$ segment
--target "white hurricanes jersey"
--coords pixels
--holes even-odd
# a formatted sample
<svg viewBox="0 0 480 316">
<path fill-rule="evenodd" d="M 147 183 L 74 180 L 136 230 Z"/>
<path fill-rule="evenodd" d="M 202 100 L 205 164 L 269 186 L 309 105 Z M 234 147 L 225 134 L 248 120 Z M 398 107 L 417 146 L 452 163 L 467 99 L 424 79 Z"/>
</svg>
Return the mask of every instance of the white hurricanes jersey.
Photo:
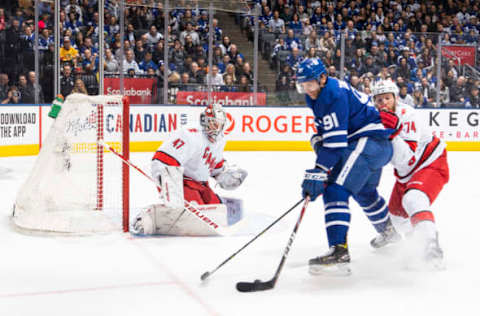
<svg viewBox="0 0 480 316">
<path fill-rule="evenodd" d="M 177 165 L 184 167 L 184 176 L 200 182 L 208 181 L 210 176 L 214 176 L 222 170 L 224 160 L 223 157 L 223 152 L 225 144 L 225 140 L 223 134 L 218 136 L 215 143 L 211 143 L 200 128 L 191 128 L 176 131 L 161 145 L 155 154 L 152 166 L 152 173 L 156 173 L 154 169 L 160 167 L 164 164 L 169 165 Z"/>
<path fill-rule="evenodd" d="M 392 163 L 395 169 L 395 174 L 399 182 L 404 183 L 408 182 L 414 173 L 423 168 L 429 165 L 439 157 L 443 152 L 445 148 L 445 143 L 430 133 L 423 127 L 416 114 L 416 110 L 412 107 L 403 103 L 398 102 L 396 108 L 396 113 L 403 125 L 402 131 L 392 141 L 394 151 L 392 159 Z"/>
</svg>

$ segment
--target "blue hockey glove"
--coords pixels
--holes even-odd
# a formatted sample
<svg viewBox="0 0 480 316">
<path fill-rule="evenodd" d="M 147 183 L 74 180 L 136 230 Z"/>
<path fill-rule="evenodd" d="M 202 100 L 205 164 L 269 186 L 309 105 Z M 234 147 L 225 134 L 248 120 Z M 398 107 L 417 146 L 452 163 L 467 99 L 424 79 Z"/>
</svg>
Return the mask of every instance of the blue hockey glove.
<svg viewBox="0 0 480 316">
<path fill-rule="evenodd" d="M 304 179 L 302 185 L 302 193 L 303 197 L 310 196 L 310 200 L 313 201 L 319 196 L 323 194 L 325 189 L 325 185 L 328 178 L 328 174 L 323 170 L 319 168 L 313 169 L 307 169 L 305 173 Z"/>
</svg>

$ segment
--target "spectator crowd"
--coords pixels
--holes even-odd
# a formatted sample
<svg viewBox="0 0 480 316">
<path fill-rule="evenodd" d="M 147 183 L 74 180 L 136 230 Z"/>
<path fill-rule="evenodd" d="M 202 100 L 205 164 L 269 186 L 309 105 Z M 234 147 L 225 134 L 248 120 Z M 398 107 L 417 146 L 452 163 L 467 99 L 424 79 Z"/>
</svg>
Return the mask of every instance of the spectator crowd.
<svg viewBox="0 0 480 316">
<path fill-rule="evenodd" d="M 428 1 L 408 0 L 386 1 L 370 0 L 362 1 L 278 0 L 274 1 L 260 0 L 251 6 L 252 12 L 255 4 L 261 7 L 259 22 L 261 45 L 264 57 L 270 61 L 272 69 L 278 72 L 276 87 L 278 93 L 290 91 L 294 88 L 295 72 L 298 63 L 305 58 L 320 57 L 328 68 L 329 75 L 339 77 L 341 68 L 341 56 L 344 55 L 344 79 L 357 89 L 370 94 L 374 83 L 380 79 L 390 78 L 399 86 L 401 100 L 416 107 L 433 106 L 451 106 L 480 107 L 479 95 L 480 81 L 478 63 L 473 64 L 466 76 L 464 66 L 451 56 L 442 56 L 440 65 L 441 73 L 437 73 L 437 59 L 438 45 L 471 45 L 478 53 L 480 25 L 479 14 L 480 1 Z M 240 22 L 248 37 L 253 40 L 254 18 L 246 15 Z M 439 104 L 436 104 L 438 79 L 440 82 Z M 341 51 L 341 36 L 344 36 L 344 47 Z"/>
<path fill-rule="evenodd" d="M 119 2 L 114 0 L 106 1 L 104 35 L 105 33 L 105 57 L 103 63 L 99 62 L 98 26 L 99 20 L 97 0 L 62 0 L 59 16 L 61 33 L 60 46 L 61 76 L 60 80 L 61 92 L 64 96 L 76 91 L 85 91 L 89 94 L 98 94 L 98 65 L 103 64 L 106 76 L 118 76 L 121 68 L 128 77 L 153 77 L 157 79 L 158 85 L 162 86 L 163 79 L 166 75 L 170 85 L 186 91 L 197 90 L 207 83 L 211 83 L 220 91 L 252 91 L 253 76 L 252 67 L 238 50 L 236 46 L 218 25 L 217 18 L 212 21 L 215 45 L 212 71 L 208 70 L 208 39 L 209 23 L 207 11 L 188 7 L 171 10 L 169 14 L 168 37 L 164 39 L 164 16 L 162 8 L 154 1 L 150 1 L 149 5 L 125 6 L 125 27 L 124 38 L 120 38 L 119 9 Z M 35 103 L 29 92 L 34 91 L 31 79 L 34 68 L 34 10 L 32 1 L 21 1 L 13 2 L 3 1 L 0 6 L 0 71 L 1 75 L 0 102 L 7 103 Z M 39 35 L 40 73 L 40 102 L 51 100 L 53 96 L 53 64 L 55 52 L 53 31 L 54 23 L 54 2 L 42 2 L 40 9 Z M 168 48 L 168 66 L 164 61 L 164 50 L 166 44 Z M 26 94 L 22 89 L 22 76 L 27 78 Z M 124 46 L 123 59 L 121 49 L 122 41 Z M 14 88 L 18 93 L 8 92 Z M 15 99 L 8 95 L 19 95 Z"/>
<path fill-rule="evenodd" d="M 300 0 L 257 0 L 249 3 L 251 13 L 257 5 L 261 8 L 259 17 L 260 45 L 263 55 L 277 75 L 276 85 L 277 101 L 296 103 L 290 97 L 294 88 L 295 72 L 298 63 L 305 58 L 320 57 L 327 66 L 330 76 L 345 75 L 344 79 L 360 91 L 371 93 L 372 85 L 381 78 L 389 78 L 398 84 L 402 101 L 417 107 L 454 105 L 479 108 L 480 104 L 479 94 L 480 80 L 478 65 L 472 65 L 469 72 L 453 58 L 441 57 L 440 77 L 437 71 L 437 55 L 439 41 L 443 45 L 474 45 L 477 50 L 480 30 L 479 13 L 480 0 L 466 1 L 372 0 L 340 1 Z M 121 68 L 128 77 L 155 77 L 160 88 L 165 77 L 176 90 L 197 91 L 210 82 L 218 91 L 239 92 L 252 92 L 253 66 L 247 61 L 234 42 L 220 27 L 216 17 L 212 21 L 214 38 L 213 67 L 208 67 L 208 47 L 209 17 L 207 11 L 195 7 L 193 1 L 187 1 L 183 8 L 175 8 L 169 11 L 168 37 L 164 38 L 164 13 L 157 1 L 132 1 L 138 4 L 125 6 L 125 25 L 124 38 L 120 38 L 119 1 L 107 0 L 105 14 L 105 59 L 99 62 L 98 24 L 99 20 L 97 0 L 61 0 L 60 18 L 61 38 L 59 55 L 61 62 L 60 92 L 65 96 L 73 92 L 98 94 L 98 67 L 104 67 L 106 76 L 117 76 Z M 39 86 L 35 88 L 34 55 L 34 0 L 6 1 L 0 2 L 0 103 L 34 103 L 34 90 L 39 91 L 40 102 L 48 102 L 53 99 L 54 65 L 55 50 L 53 32 L 54 2 L 40 2 L 39 37 Z M 253 39 L 254 18 L 252 14 L 236 14 L 235 18 L 248 38 Z M 168 63 L 164 61 L 164 48 L 168 48 Z M 345 57 L 343 70 L 340 64 L 342 53 Z M 437 83 L 441 87 L 437 105 Z M 123 55 L 121 50 L 122 42 L 125 49 Z"/>
</svg>

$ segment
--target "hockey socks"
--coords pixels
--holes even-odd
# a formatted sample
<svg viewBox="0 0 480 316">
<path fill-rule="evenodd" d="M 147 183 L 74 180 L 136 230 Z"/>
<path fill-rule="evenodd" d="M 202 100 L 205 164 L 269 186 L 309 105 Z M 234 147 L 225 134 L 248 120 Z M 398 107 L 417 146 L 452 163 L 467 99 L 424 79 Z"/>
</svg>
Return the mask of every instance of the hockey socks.
<svg viewBox="0 0 480 316">
<path fill-rule="evenodd" d="M 348 204 L 349 193 L 342 187 L 336 184 L 332 184 L 326 187 L 324 196 L 323 196 L 325 208 L 325 221 L 329 246 L 330 247 L 340 244 L 346 244 L 347 235 L 349 227 L 351 216 Z"/>
<path fill-rule="evenodd" d="M 377 194 L 375 195 L 376 199 L 372 199 L 369 204 L 366 203 L 361 205 L 367 217 L 378 233 L 382 233 L 386 230 L 388 223 L 388 208 L 386 203 L 384 199 Z"/>
</svg>

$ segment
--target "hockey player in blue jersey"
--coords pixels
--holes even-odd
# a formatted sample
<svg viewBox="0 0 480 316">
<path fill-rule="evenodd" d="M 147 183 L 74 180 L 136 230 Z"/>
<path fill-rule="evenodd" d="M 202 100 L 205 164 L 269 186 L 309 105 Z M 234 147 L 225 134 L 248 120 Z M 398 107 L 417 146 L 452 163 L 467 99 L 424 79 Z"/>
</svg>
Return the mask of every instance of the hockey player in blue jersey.
<svg viewBox="0 0 480 316">
<path fill-rule="evenodd" d="M 348 203 L 349 197 L 353 197 L 359 204 L 379 234 L 371 241 L 371 245 L 377 248 L 400 238 L 390 221 L 387 205 L 377 191 L 382 169 L 391 159 L 393 150 L 389 138 L 391 131 L 385 129 L 381 122 L 380 117 L 369 96 L 354 89 L 348 83 L 328 76 L 324 65 L 320 59 L 313 58 L 302 61 L 297 72 L 297 89 L 299 93 L 306 93 L 306 104 L 313 110 L 317 133 L 311 137 L 311 144 L 316 154 L 315 168 L 306 170 L 302 186 L 302 193 L 304 197 L 308 195 L 312 201 L 323 194 L 327 235 L 330 249 L 326 254 L 309 260 L 309 271 L 313 274 L 321 274 L 327 272 L 350 274 L 350 257 L 347 245 L 347 234 L 351 217 Z"/>
</svg>

